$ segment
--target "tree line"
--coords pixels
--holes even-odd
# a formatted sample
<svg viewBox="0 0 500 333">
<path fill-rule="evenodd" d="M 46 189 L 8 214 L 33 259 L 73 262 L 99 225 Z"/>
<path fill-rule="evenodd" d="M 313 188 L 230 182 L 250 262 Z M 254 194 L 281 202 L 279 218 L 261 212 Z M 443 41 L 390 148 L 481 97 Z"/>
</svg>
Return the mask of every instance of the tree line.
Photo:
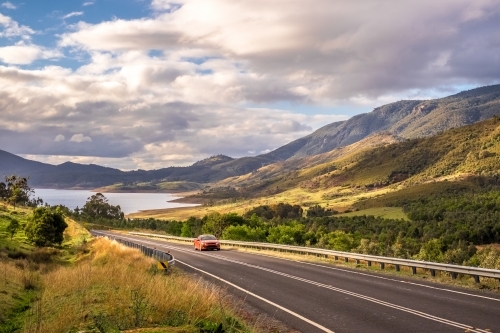
<svg viewBox="0 0 500 333">
<path fill-rule="evenodd" d="M 305 213 L 299 205 L 292 205 L 285 203 L 257 206 L 242 215 L 234 213 L 221 214 L 213 212 L 201 218 L 191 217 L 185 221 L 168 221 L 153 219 L 126 219 L 120 207 L 111 205 L 103 194 L 97 193 L 89 198 L 83 207 L 72 210 L 63 206 L 49 208 L 78 221 L 89 222 L 96 226 L 120 229 L 144 229 L 160 231 L 176 236 L 193 237 L 203 233 L 209 233 L 223 239 L 265 242 L 293 245 L 308 246 L 376 255 L 388 256 L 449 263 L 478 265 L 477 257 L 478 247 L 500 242 L 500 191 L 490 191 L 479 193 L 465 193 L 448 196 L 433 195 L 405 201 L 403 208 L 409 219 L 389 219 L 373 216 L 340 216 L 334 211 L 315 206 Z"/>
<path fill-rule="evenodd" d="M 243 215 L 232 213 L 222 214 L 215 212 L 208 214 L 201 218 L 191 217 L 185 221 L 168 221 L 153 219 L 127 219 L 116 212 L 109 214 L 118 207 L 102 202 L 102 193 L 91 197 L 83 208 L 71 213 L 74 218 L 91 222 L 110 228 L 131 229 L 144 229 L 161 231 L 174 236 L 193 237 L 203 233 L 213 234 L 223 239 L 247 241 L 268 242 L 282 244 L 308 246 L 376 255 L 389 256 L 447 263 L 478 265 L 477 254 L 479 246 L 500 242 L 500 192 L 473 194 L 439 200 L 431 197 L 424 200 L 420 199 L 407 204 L 403 209 L 411 219 L 389 219 L 373 216 L 337 216 L 336 212 L 314 207 L 311 214 L 304 214 L 300 206 L 283 203 L 255 207 Z M 95 213 L 94 206 L 98 198 L 108 209 L 100 210 L 101 215 Z"/>
</svg>

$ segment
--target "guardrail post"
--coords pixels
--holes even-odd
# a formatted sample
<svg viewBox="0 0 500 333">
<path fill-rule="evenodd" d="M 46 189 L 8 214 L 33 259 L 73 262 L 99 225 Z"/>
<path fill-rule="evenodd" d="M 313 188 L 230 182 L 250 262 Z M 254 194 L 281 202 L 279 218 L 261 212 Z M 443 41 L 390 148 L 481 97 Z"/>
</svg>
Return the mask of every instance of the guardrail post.
<svg viewBox="0 0 500 333">
<path fill-rule="evenodd" d="M 500 282 L 500 275 L 498 270 L 470 267 L 461 268 L 460 265 L 455 265 L 429 262 L 425 264 L 415 260 L 376 256 L 372 255 L 361 256 L 362 259 L 357 259 L 354 253 L 352 258 L 347 256 L 343 252 L 324 249 L 318 249 L 306 247 L 288 246 L 273 244 L 238 242 L 234 242 L 228 241 L 227 243 L 236 246 L 258 249 L 273 249 L 277 251 L 288 253 L 297 253 L 309 255 L 315 255 L 319 257 L 331 258 L 337 261 L 341 258 L 348 264 L 349 259 L 355 259 L 357 265 L 361 261 L 366 262 L 368 267 L 372 267 L 372 262 L 379 263 L 381 269 L 385 269 L 386 263 L 395 267 L 395 271 L 400 271 L 401 265 L 411 268 L 412 274 L 417 275 L 417 268 L 425 269 L 425 272 L 429 271 L 432 276 L 436 276 L 438 270 L 450 274 L 453 279 L 457 278 L 458 274 L 462 274 L 472 276 L 477 283 L 480 283 L 480 277 L 494 278 Z M 113 239 L 117 242 L 143 250 L 146 255 L 153 256 L 158 256 L 161 258 L 173 258 L 168 254 L 149 247 L 112 236 L 107 236 L 108 239 Z M 143 236 L 174 239 L 192 242 L 192 238 L 153 235 L 149 234 L 131 233 Z M 97 236 L 100 233 L 96 232 Z"/>
</svg>

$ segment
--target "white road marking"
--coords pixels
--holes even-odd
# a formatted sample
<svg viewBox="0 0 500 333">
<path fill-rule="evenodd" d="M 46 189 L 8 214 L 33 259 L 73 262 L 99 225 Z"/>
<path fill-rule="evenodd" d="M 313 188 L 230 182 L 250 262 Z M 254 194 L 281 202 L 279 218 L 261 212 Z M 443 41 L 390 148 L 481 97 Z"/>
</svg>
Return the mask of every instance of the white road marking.
<svg viewBox="0 0 500 333">
<path fill-rule="evenodd" d="M 406 284 L 437 290 L 458 294 L 467 296 L 472 297 L 480 298 L 500 302 L 500 299 L 481 295 L 472 294 L 465 292 L 431 286 L 418 283 L 394 279 L 366 273 L 353 271 L 335 267 L 328 266 L 317 264 L 296 260 L 278 257 L 270 255 L 260 254 L 252 252 L 242 252 L 248 254 L 266 257 L 288 261 L 295 262 L 307 265 L 315 266 L 343 272 L 353 274 L 364 276 L 395 282 Z M 158 240 L 161 242 L 168 242 L 161 239 Z"/>
<path fill-rule="evenodd" d="M 156 242 L 141 240 L 142 242 L 173 249 L 186 253 L 197 255 L 206 255 L 214 258 L 246 266 L 289 278 L 335 291 L 372 302 L 381 305 L 419 316 L 431 320 L 455 327 L 478 333 L 491 333 L 490 331 L 472 327 L 472 326 L 456 322 L 435 316 L 422 312 L 408 308 L 367 296 L 331 286 L 314 281 L 302 278 L 285 273 L 262 267 L 231 259 L 220 255 L 206 254 L 199 252 L 188 251 L 186 249 L 168 245 L 160 245 Z M 209 273 L 182 262 L 176 259 L 179 262 L 199 271 L 201 271 L 211 276 L 259 298 L 259 296 L 245 290 L 229 282 Z M 131 240 L 138 240 L 136 239 L 119 235 L 123 238 Z M 316 265 L 322 267 L 327 267 L 320 265 Z M 373 276 L 368 274 L 364 275 Z M 402 281 L 394 280 L 398 282 Z"/>
<path fill-rule="evenodd" d="M 335 291 L 372 302 L 381 305 L 385 306 L 422 317 L 431 320 L 459 328 L 469 330 L 470 332 L 487 333 L 488 331 L 481 329 L 472 327 L 472 326 L 456 322 L 419 311 L 408 308 L 374 298 L 349 291 L 314 281 L 302 278 L 285 273 L 262 267 L 227 258 L 222 256 L 210 254 L 206 254 L 204 255 L 234 263 L 261 270 L 289 278 Z"/>
<path fill-rule="evenodd" d="M 315 322 L 304 317 L 299 314 L 288 309 L 271 301 L 260 296 L 236 285 L 213 274 L 209 273 L 179 260 L 175 260 L 178 262 L 193 269 L 203 273 L 204 274 L 212 277 L 220 281 L 246 293 L 256 298 L 274 306 L 310 324 L 325 332 L 334 333 L 334 332 L 323 326 Z"/>
<path fill-rule="evenodd" d="M 284 258 L 277 257 L 270 255 L 261 254 L 250 252 L 243 252 L 254 255 L 267 257 L 275 259 L 279 259 L 287 261 L 295 262 L 307 265 L 315 266 L 332 270 L 342 271 L 343 272 L 365 276 L 371 277 L 383 280 L 391 281 L 406 284 L 432 289 L 454 293 L 468 296 L 473 297 L 481 298 L 495 301 L 500 302 L 500 299 L 479 295 L 458 291 L 421 284 L 413 282 L 406 281 L 389 278 L 360 272 L 352 271 L 340 268 L 311 263 L 302 261 Z"/>
</svg>

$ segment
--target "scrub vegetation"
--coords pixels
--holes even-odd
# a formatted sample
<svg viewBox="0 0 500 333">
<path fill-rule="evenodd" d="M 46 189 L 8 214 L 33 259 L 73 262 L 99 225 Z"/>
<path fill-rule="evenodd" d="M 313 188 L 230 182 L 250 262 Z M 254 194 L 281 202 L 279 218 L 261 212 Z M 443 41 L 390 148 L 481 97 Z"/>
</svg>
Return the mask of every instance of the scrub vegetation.
<svg viewBox="0 0 500 333">
<path fill-rule="evenodd" d="M 23 229 L 37 218 L 42 210 L 46 216 L 50 210 L 55 212 L 61 208 L 38 208 L 34 212 L 31 208 L 15 207 L 0 203 L 0 266 L 2 270 L 0 278 L 0 333 L 21 332 L 117 332 L 130 330 L 136 332 L 218 332 L 223 329 L 227 332 L 257 332 L 257 323 L 246 325 L 235 310 L 235 306 L 222 290 L 201 280 L 194 279 L 174 269 L 166 275 L 157 270 L 155 261 L 142 255 L 138 250 L 127 248 L 117 243 L 104 239 L 93 239 L 82 225 L 65 216 L 66 227 L 61 242 L 57 240 L 49 246 L 29 239 Z M 10 227 L 15 221 L 19 226 L 14 233 Z"/>
</svg>

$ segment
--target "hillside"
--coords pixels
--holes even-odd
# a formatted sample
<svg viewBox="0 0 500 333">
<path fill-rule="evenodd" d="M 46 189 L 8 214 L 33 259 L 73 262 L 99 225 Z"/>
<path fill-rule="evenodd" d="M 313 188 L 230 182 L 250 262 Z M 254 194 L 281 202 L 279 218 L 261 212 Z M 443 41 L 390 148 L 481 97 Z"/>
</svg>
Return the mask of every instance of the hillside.
<svg viewBox="0 0 500 333">
<path fill-rule="evenodd" d="M 462 92 L 455 95 L 443 98 L 425 101 L 412 100 L 396 102 L 379 107 L 369 113 L 357 115 L 343 122 L 337 122 L 324 126 L 308 136 L 296 140 L 263 156 L 274 158 L 289 158 L 309 156 L 330 151 L 335 148 L 348 145 L 358 141 L 374 133 L 386 131 L 403 138 L 414 138 L 430 136 L 448 129 L 467 125 L 490 118 L 495 115 L 500 114 L 500 85 L 493 85 Z"/>
<path fill-rule="evenodd" d="M 355 189 L 374 190 L 393 185 L 406 187 L 427 182 L 441 181 L 447 179 L 451 180 L 469 175 L 478 175 L 490 177 L 500 176 L 500 116 L 471 125 L 449 130 L 431 137 L 407 140 L 374 148 L 349 155 L 343 158 L 332 160 L 331 169 L 318 172 L 314 176 L 298 184 L 304 189 L 311 191 L 316 191 L 334 188 L 340 186 Z M 303 174 L 315 167 L 303 169 Z"/>
<path fill-rule="evenodd" d="M 287 182 L 296 184 L 302 180 L 308 178 L 312 175 L 322 174 L 326 171 L 332 171 L 337 169 L 337 166 L 331 163 L 359 153 L 377 147 L 398 142 L 400 139 L 388 133 L 381 133 L 372 135 L 355 143 L 344 147 L 336 148 L 326 153 L 299 158 L 290 159 L 270 164 L 252 172 L 241 176 L 224 179 L 216 184 L 218 186 L 232 186 L 241 187 L 254 185 L 262 181 L 267 181 L 276 177 L 286 178 L 296 181 Z"/>
<path fill-rule="evenodd" d="M 282 202 L 309 207 L 319 204 L 339 211 L 343 211 L 355 207 L 381 207 L 401 197 L 413 197 L 432 194 L 470 192 L 500 184 L 500 117 L 495 117 L 488 120 L 459 128 L 449 130 L 431 137 L 398 141 L 386 136 L 387 144 L 373 145 L 371 149 L 364 149 L 356 144 L 324 154 L 306 158 L 299 158 L 267 166 L 253 173 L 225 180 L 219 183 L 220 186 L 235 186 L 238 191 L 231 196 L 240 200 L 229 200 L 222 198 L 212 202 L 212 206 L 184 208 L 168 211 L 158 211 L 146 217 L 176 218 L 194 216 L 203 216 L 211 211 L 243 213 L 254 206 L 275 204 Z M 312 159 L 320 157 L 326 161 L 330 155 L 331 159 L 324 163 L 305 165 Z M 291 161 L 295 161 L 300 168 L 294 171 L 288 171 L 294 166 Z M 147 215 L 135 214 L 135 217 Z"/>
</svg>

